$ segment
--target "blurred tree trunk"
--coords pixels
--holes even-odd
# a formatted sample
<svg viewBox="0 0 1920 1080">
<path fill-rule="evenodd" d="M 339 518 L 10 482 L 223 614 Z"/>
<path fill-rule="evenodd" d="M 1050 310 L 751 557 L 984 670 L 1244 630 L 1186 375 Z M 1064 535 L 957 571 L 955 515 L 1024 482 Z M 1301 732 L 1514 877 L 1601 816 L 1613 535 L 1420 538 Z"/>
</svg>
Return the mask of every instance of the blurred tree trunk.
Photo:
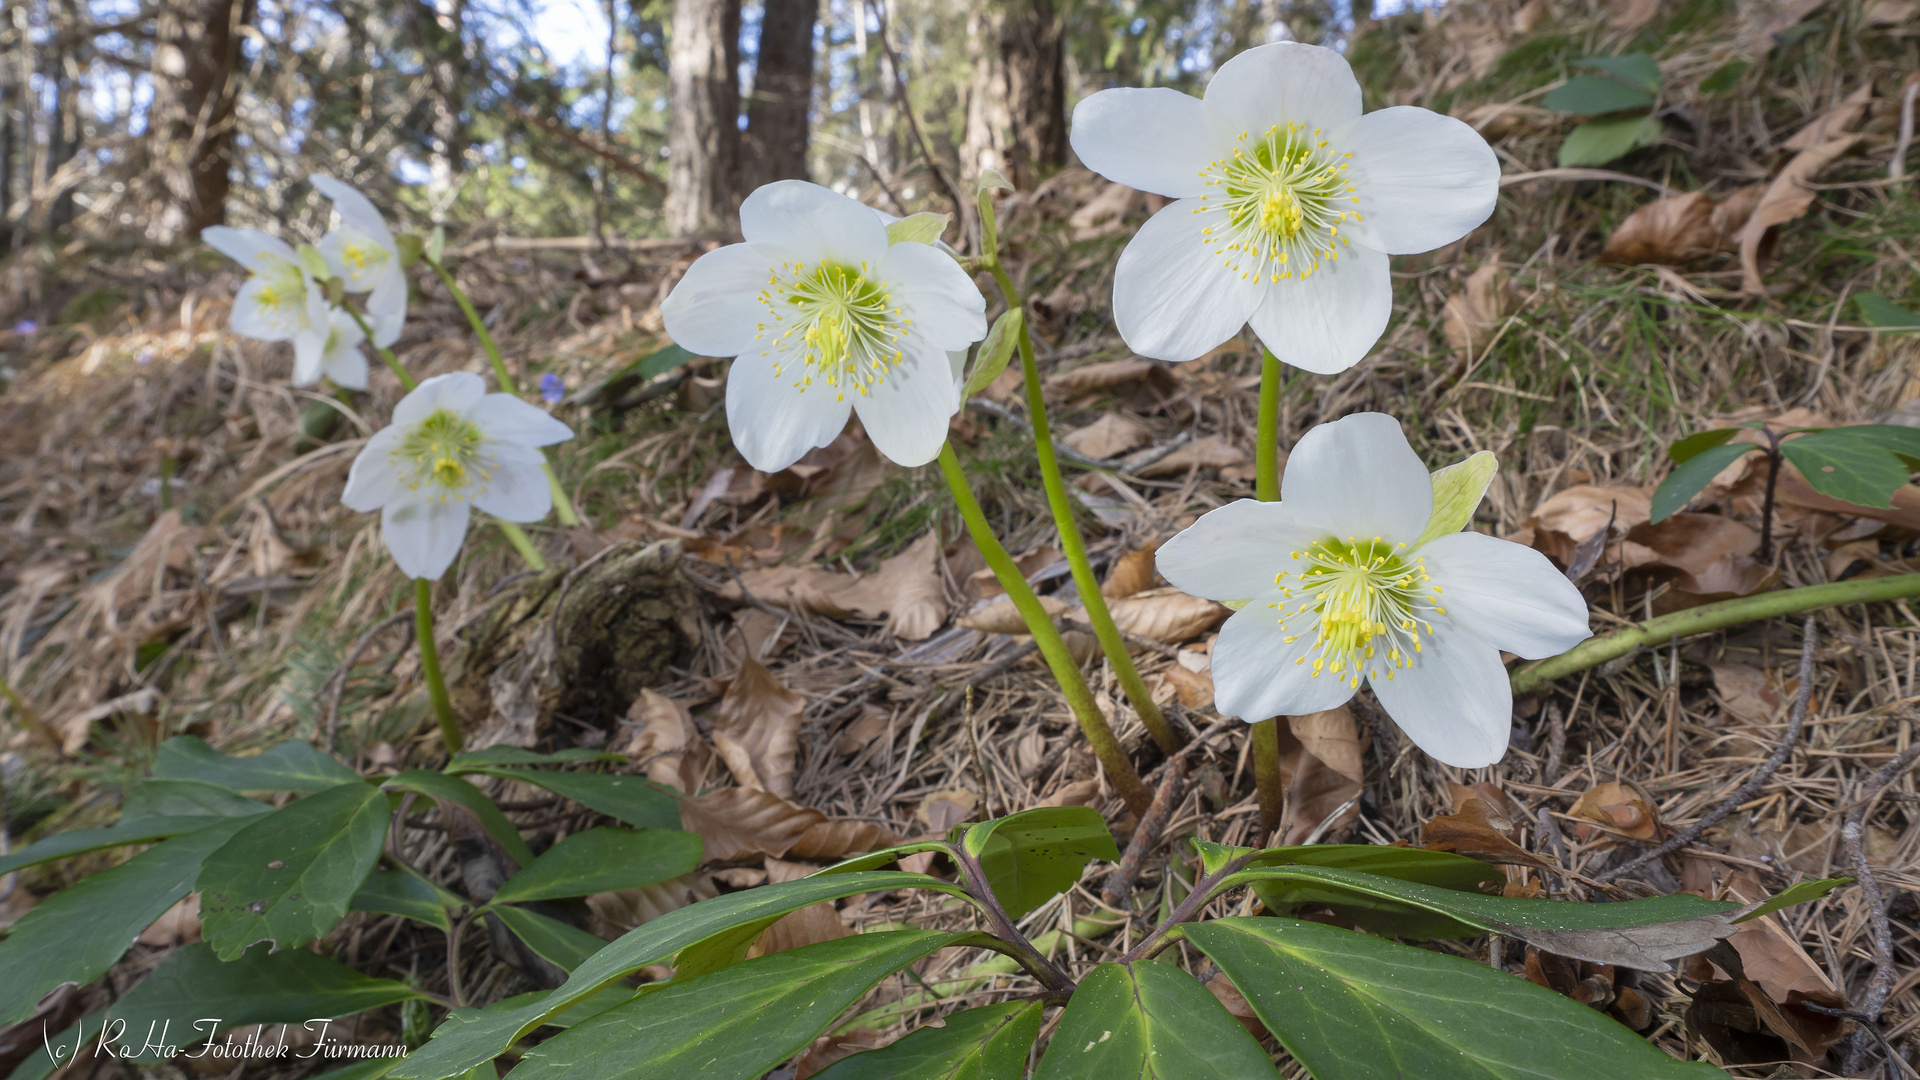
<svg viewBox="0 0 1920 1080">
<path fill-rule="evenodd" d="M 1031 188 L 1043 175 L 1061 167 L 1066 162 L 1067 142 L 1064 24 L 1053 0 L 1002 0 L 969 15 L 969 37 L 974 49 L 974 75 L 970 90 L 964 151 L 965 167 L 974 175 L 984 168 L 998 168 L 1022 191 Z"/>
<path fill-rule="evenodd" d="M 19 143 L 17 133 L 23 126 L 16 116 L 16 111 L 24 102 L 24 81 L 16 78 L 15 53 L 19 39 L 24 38 L 24 29 L 16 29 L 16 23 L 24 23 L 24 10 L 11 13 L 0 25 L 0 254 L 12 249 L 15 230 L 7 213 L 13 202 L 13 181 L 17 147 Z"/>
<path fill-rule="evenodd" d="M 464 34 L 465 0 L 431 0 L 422 6 L 419 29 L 433 81 L 434 108 L 430 131 L 429 190 L 436 198 L 436 212 L 443 207 L 442 197 L 452 189 L 462 166 L 468 143 L 467 125 L 462 115 L 465 103 L 467 57 Z"/>
<path fill-rule="evenodd" d="M 56 231 L 71 223 L 76 214 L 72 186 L 59 176 L 61 168 L 77 156 L 81 136 L 78 109 L 78 77 L 80 66 L 75 55 L 60 45 L 63 41 L 76 51 L 78 35 L 73 32 L 74 11 L 67 3 L 51 6 L 55 34 L 46 54 L 42 78 L 53 87 L 52 108 L 48 120 L 49 136 L 42 183 L 51 186 L 58 181 L 63 183 L 48 209 L 46 224 L 47 231 Z"/>
<path fill-rule="evenodd" d="M 738 55 L 740 16 L 739 0 L 675 0 L 669 47 L 670 90 L 669 181 L 665 210 L 667 229 L 676 237 L 723 231 L 735 211 L 731 204 L 737 173 L 740 138 L 737 124 L 739 112 Z"/>
<path fill-rule="evenodd" d="M 819 0 L 765 0 L 765 4 L 741 169 L 743 192 L 775 180 L 808 177 L 809 114 L 814 70 L 814 34 Z"/>
<path fill-rule="evenodd" d="M 204 228 L 225 222 L 225 204 L 229 194 L 242 29 L 254 20 L 254 0 L 176 0 L 160 9 L 156 19 L 156 44 L 152 62 L 153 102 L 149 115 L 149 178 L 158 188 L 156 206 L 146 233 L 155 242 L 168 243 L 197 236 Z"/>
</svg>

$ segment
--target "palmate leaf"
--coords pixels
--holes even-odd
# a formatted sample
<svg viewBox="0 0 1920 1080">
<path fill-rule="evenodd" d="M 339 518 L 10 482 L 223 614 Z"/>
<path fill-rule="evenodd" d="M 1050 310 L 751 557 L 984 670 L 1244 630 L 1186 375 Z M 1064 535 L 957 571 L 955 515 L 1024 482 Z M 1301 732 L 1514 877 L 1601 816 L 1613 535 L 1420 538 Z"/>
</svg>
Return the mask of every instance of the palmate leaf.
<svg viewBox="0 0 1920 1080">
<path fill-rule="evenodd" d="M 966 1010 L 946 1016 L 943 1027 L 921 1027 L 885 1047 L 853 1055 L 816 1074 L 815 1080 L 1023 1080 L 1031 1047 L 1038 1034 L 1045 1010 L 1036 1001 L 1014 1001 Z"/>
<path fill-rule="evenodd" d="M 253 819 L 228 819 L 162 843 L 109 870 L 89 876 L 50 897 L 19 918 L 0 948 L 0 1027 L 16 1023 L 31 1014 L 40 998 L 65 982 L 89 983 L 117 962 L 138 935 L 191 890 L 205 859 Z"/>
<path fill-rule="evenodd" d="M 152 771 L 156 779 L 196 780 L 237 790 L 312 792 L 360 780 L 353 770 L 304 742 L 288 742 L 251 757 L 232 757 L 218 753 L 196 736 L 176 736 L 160 744 Z"/>
<path fill-rule="evenodd" d="M 47 1043 L 70 1048 L 78 1035 L 86 1045 L 95 1045 L 105 1024 L 110 1042 L 131 1047 L 125 1061 L 152 1066 L 159 1055 L 143 1051 L 148 1042 L 178 1047 L 182 1058 L 197 1051 L 222 1030 L 256 1024 L 302 1025 L 310 1021 L 329 1020 L 424 995 L 400 982 L 367 976 L 324 956 L 300 949 L 273 951 L 261 944 L 233 962 L 221 962 L 206 944 L 192 944 L 176 950 L 135 987 L 104 1011 L 87 1017 L 84 1034 L 72 1027 Z M 14 1072 L 10 1080 L 42 1080 L 56 1065 L 43 1047 Z M 345 1042 L 338 1033 L 324 1032 L 317 1022 L 309 1031 L 323 1035 L 331 1046 Z M 278 1037 L 269 1031 L 261 1039 L 270 1045 Z M 300 1051 L 319 1056 L 324 1050 Z"/>
<path fill-rule="evenodd" d="M 284 948 L 300 946 L 326 933 L 346 913 L 350 901 L 378 860 L 388 823 L 388 797 L 372 785 L 358 783 L 334 787 L 301 799 L 266 816 L 244 819 L 244 827 L 205 860 L 194 886 L 201 894 L 202 933 L 222 960 L 232 960 L 256 941 L 269 940 Z"/>
<path fill-rule="evenodd" d="M 1049 807 L 1030 810 L 969 827 L 960 841 L 978 860 L 996 896 L 1011 917 L 1019 918 L 1077 882 L 1086 864 L 1096 857 L 1116 862 L 1120 856 L 1111 834 L 1099 812 L 1088 807 Z"/>
<path fill-rule="evenodd" d="M 678 830 L 682 824 L 678 800 L 671 791 L 643 777 L 621 775 L 503 767 L 466 765 L 462 770 L 526 783 L 540 787 L 595 811 L 638 827 Z"/>
<path fill-rule="evenodd" d="M 1726 1075 L 1709 1065 L 1677 1061 L 1602 1013 L 1526 981 L 1479 964 L 1324 925 L 1279 918 L 1229 918 L 1183 927 L 1186 937 L 1225 972 L 1269 1029 L 1317 1080 L 1382 1080 L 1386 1078 L 1473 1077 L 1489 1080 L 1712 1080 Z"/>
<path fill-rule="evenodd" d="M 576 1025 L 531 1049 L 511 1074 L 516 1080 L 566 1077 L 573 1080 L 753 1080 L 812 1042 L 838 1015 L 884 977 L 949 945 L 975 937 L 971 934 L 902 929 L 857 935 L 776 953 L 658 989 Z"/>
<path fill-rule="evenodd" d="M 594 828 L 565 838 L 503 884 L 490 900 L 498 903 L 575 897 L 650 885 L 692 872 L 699 864 L 703 847 L 699 835 L 678 830 Z"/>
<path fill-rule="evenodd" d="M 1382 931 L 1421 937 L 1469 936 L 1488 931 L 1518 937 L 1548 951 L 1595 962 L 1648 970 L 1668 970 L 1670 960 L 1705 950 L 1733 932 L 1732 915 L 1740 905 L 1683 894 L 1601 904 L 1478 895 L 1330 867 L 1291 865 L 1249 869 L 1229 877 L 1223 887 L 1260 884 L 1268 908 L 1284 914 L 1304 907 L 1329 906 L 1344 918 Z"/>
<path fill-rule="evenodd" d="M 435 1032 L 431 1041 L 408 1058 L 392 1075 L 403 1080 L 438 1080 L 458 1076 L 506 1051 L 517 1040 L 546 1020 L 621 978 L 739 924 L 786 913 L 816 902 L 835 900 L 863 892 L 918 888 L 964 897 L 964 888 L 928 875 L 891 871 L 865 871 L 822 875 L 737 892 L 681 908 L 642 925 L 613 942 L 583 963 L 561 987 L 518 1008 L 453 1016 Z"/>
<path fill-rule="evenodd" d="M 1143 1080 L 1255 1080 L 1279 1075 L 1265 1050 L 1204 986 L 1175 966 L 1150 961 L 1130 964 L 1101 963 L 1083 978 L 1067 1005 L 1035 1075 L 1035 1080 L 1112 1080 L 1118 1076 Z"/>
<path fill-rule="evenodd" d="M 1891 507 L 1891 494 L 1908 483 L 1912 462 L 1920 456 L 1920 430 L 1886 425 L 1862 425 L 1817 431 L 1782 442 L 1781 451 L 1818 493 L 1856 505 L 1883 508 Z"/>
</svg>

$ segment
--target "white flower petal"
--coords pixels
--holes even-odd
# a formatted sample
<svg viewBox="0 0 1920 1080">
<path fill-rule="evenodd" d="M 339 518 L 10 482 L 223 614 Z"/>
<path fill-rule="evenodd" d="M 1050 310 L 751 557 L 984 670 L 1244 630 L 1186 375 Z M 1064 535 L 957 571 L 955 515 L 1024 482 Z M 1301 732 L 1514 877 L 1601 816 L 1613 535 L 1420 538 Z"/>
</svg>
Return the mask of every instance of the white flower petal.
<svg viewBox="0 0 1920 1080">
<path fill-rule="evenodd" d="M 945 352 L 924 344 L 908 345 L 903 362 L 864 395 L 849 395 L 872 443 L 888 459 L 911 468 L 934 460 L 947 438 L 949 421 L 959 408 L 959 398 L 949 374 L 950 364 Z M 827 388 L 817 385 L 808 396 Z"/>
<path fill-rule="evenodd" d="M 331 176 L 315 173 L 308 177 L 310 183 L 323 195 L 331 201 L 344 224 L 391 251 L 396 247 L 391 231 L 375 206 L 367 197 L 349 185 Z"/>
<path fill-rule="evenodd" d="M 1285 280 L 1267 285 L 1263 302 L 1251 314 L 1249 320 L 1263 343 L 1283 362 L 1318 374 L 1332 374 L 1348 369 L 1365 357 L 1387 327 L 1392 308 L 1392 289 L 1387 255 L 1356 245 L 1342 247 L 1338 260 L 1324 260 L 1309 278 Z"/>
<path fill-rule="evenodd" d="M 373 343 L 379 347 L 390 347 L 399 337 L 404 325 L 408 303 L 408 283 L 396 260 L 372 291 L 366 302 L 368 320 L 373 330 Z"/>
<path fill-rule="evenodd" d="M 1388 714 L 1422 750 L 1440 762 L 1460 768 L 1476 768 L 1493 764 L 1505 753 L 1513 721 L 1510 682 L 1497 650 L 1442 617 L 1434 619 L 1434 634 L 1421 636 L 1422 652 L 1414 654 L 1412 666 L 1394 671 L 1394 677 L 1369 680 L 1375 694 Z"/>
<path fill-rule="evenodd" d="M 1344 125 L 1361 115 L 1361 90 L 1346 59 L 1332 49 L 1284 41 L 1246 50 L 1221 65 L 1206 87 L 1205 102 L 1219 109 L 1238 131 L 1258 136 L 1274 125 L 1296 122 L 1326 130 Z"/>
<path fill-rule="evenodd" d="M 1177 199 L 1205 194 L 1208 189 L 1202 174 L 1214 160 L 1231 155 L 1234 132 L 1228 131 L 1226 118 L 1199 99 L 1170 88 L 1115 88 L 1102 90 L 1082 100 L 1073 110 L 1070 141 L 1074 152 L 1088 168 L 1110 180 L 1141 190 Z"/>
<path fill-rule="evenodd" d="M 1443 590 L 1438 602 L 1459 627 L 1489 645 L 1527 659 L 1540 659 L 1562 653 L 1590 636 L 1588 608 L 1580 592 L 1540 551 L 1472 531 L 1440 537 L 1418 549 L 1435 584 Z"/>
<path fill-rule="evenodd" d="M 1215 708 L 1222 716 L 1236 716 L 1253 723 L 1276 715 L 1296 715 L 1331 709 L 1351 699 L 1355 690 L 1345 681 L 1327 672 L 1315 677 L 1311 660 L 1304 660 L 1314 640 L 1313 623 L 1298 615 L 1283 629 L 1269 605 L 1283 600 L 1271 586 L 1223 625 L 1211 653 L 1211 672 L 1215 688 Z M 1296 639 L 1291 644 L 1283 640 L 1290 635 Z"/>
<path fill-rule="evenodd" d="M 766 320 L 767 308 L 759 299 L 759 292 L 767 287 L 771 270 L 785 262 L 795 261 L 800 257 L 784 247 L 759 242 L 729 245 L 704 254 L 691 265 L 660 306 L 667 334 L 682 347 L 701 356 L 732 357 L 750 350 L 759 324 Z"/>
<path fill-rule="evenodd" d="M 394 407 L 391 424 L 401 427 L 412 427 L 442 408 L 463 416 L 486 396 L 486 385 L 481 376 L 468 372 L 452 372 L 423 380 Z"/>
<path fill-rule="evenodd" d="M 538 407 L 510 394 L 492 392 L 466 410 L 464 414 L 489 440 L 529 447 L 539 447 L 570 440 L 574 434 L 571 428 Z"/>
<path fill-rule="evenodd" d="M 201 239 L 216 250 L 256 272 L 274 262 L 297 263 L 297 256 L 293 248 L 275 236 L 256 229 L 224 226 L 211 226 L 202 231 Z"/>
<path fill-rule="evenodd" d="M 748 463 L 761 472 L 774 473 L 786 468 L 811 449 L 829 444 L 844 428 L 854 406 L 845 399 L 836 400 L 836 390 L 822 381 L 803 393 L 793 386 L 791 370 L 786 378 L 774 374 L 775 358 L 752 353 L 735 360 L 729 370 L 726 394 L 726 411 L 733 442 Z M 796 369 L 803 367 L 803 361 L 797 358 L 786 361 Z"/>
<path fill-rule="evenodd" d="M 1115 271 L 1113 305 L 1115 322 L 1128 346 L 1144 357 L 1180 362 L 1201 356 L 1239 332 L 1263 296 L 1257 284 L 1245 281 L 1224 266 L 1215 241 L 1202 234 L 1202 228 L 1226 221 L 1222 212 L 1205 209 L 1198 199 L 1185 199 L 1169 204 L 1142 226 L 1118 259 Z"/>
<path fill-rule="evenodd" d="M 405 496 L 408 487 L 393 464 L 392 455 L 405 436 L 405 431 L 397 425 L 390 425 L 372 435 L 354 460 L 341 500 L 348 508 L 362 512 L 371 512 Z"/>
<path fill-rule="evenodd" d="M 491 467 L 491 475 L 486 487 L 474 492 L 471 501 L 480 510 L 502 520 L 525 523 L 537 521 L 545 517 L 552 507 L 551 489 L 545 472 L 537 466 L 496 458 Z"/>
<path fill-rule="evenodd" d="M 1410 446 L 1398 420 L 1384 413 L 1358 413 L 1311 429 L 1299 440 L 1287 461 L 1282 481 L 1282 501 L 1305 521 L 1324 522 L 1340 537 L 1357 536 L 1364 540 L 1378 535 L 1390 543 L 1413 543 L 1424 532 L 1433 507 L 1430 474 Z"/>
<path fill-rule="evenodd" d="M 439 580 L 458 554 L 470 522 L 470 506 L 466 503 L 415 500 L 389 503 L 383 508 L 382 537 L 402 572 L 410 577 Z"/>
<path fill-rule="evenodd" d="M 294 351 L 293 386 L 311 385 L 317 382 L 322 372 L 330 330 L 325 322 L 313 325 L 296 332 L 291 339 Z"/>
<path fill-rule="evenodd" d="M 949 255 L 927 244 L 907 242 L 890 245 L 877 273 L 904 318 L 911 319 L 910 336 L 923 339 L 942 351 L 963 349 L 986 336 L 985 303 L 982 294 L 959 264 Z"/>
<path fill-rule="evenodd" d="M 877 267 L 888 251 L 887 231 L 870 209 L 852 198 L 802 180 L 784 180 L 762 186 L 747 197 L 740 209 L 742 233 L 747 241 L 772 243 L 795 251 L 807 264 L 826 259 L 858 269 L 863 263 Z"/>
<path fill-rule="evenodd" d="M 327 321 L 330 331 L 327 348 L 320 360 L 320 374 L 324 374 L 342 387 L 359 390 L 367 387 L 368 364 L 361 346 L 367 338 L 359 326 L 348 313 L 339 309 L 331 309 Z M 300 384 L 297 370 L 295 385 Z"/>
<path fill-rule="evenodd" d="M 270 290 L 277 292 L 283 286 L 266 276 L 257 275 L 248 279 L 237 293 L 229 318 L 229 327 L 235 334 L 265 342 L 287 341 L 306 328 L 306 307 L 305 303 L 268 305 L 262 303 L 262 296 Z"/>
<path fill-rule="evenodd" d="M 1334 139 L 1340 149 L 1352 154 L 1352 181 L 1356 187 L 1362 221 L 1341 225 L 1342 234 L 1389 254 L 1423 253 L 1460 239 L 1488 219 L 1498 199 L 1500 171 L 1498 159 L 1484 138 L 1461 120 L 1416 107 L 1398 105 L 1361 116 L 1345 136 Z"/>
<path fill-rule="evenodd" d="M 1331 534 L 1331 529 L 1301 521 L 1292 505 L 1241 499 L 1208 512 L 1157 550 L 1156 566 L 1169 582 L 1188 594 L 1224 602 L 1244 600 L 1271 592 L 1276 574 L 1289 568 L 1290 555 Z"/>
</svg>

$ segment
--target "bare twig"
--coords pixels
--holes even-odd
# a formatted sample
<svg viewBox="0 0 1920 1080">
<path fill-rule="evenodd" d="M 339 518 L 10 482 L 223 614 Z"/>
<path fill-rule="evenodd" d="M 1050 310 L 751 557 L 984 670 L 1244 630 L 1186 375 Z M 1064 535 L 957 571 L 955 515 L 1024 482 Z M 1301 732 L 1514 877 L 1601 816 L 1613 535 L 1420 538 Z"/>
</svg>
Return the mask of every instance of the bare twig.
<svg viewBox="0 0 1920 1080">
<path fill-rule="evenodd" d="M 1119 864 L 1103 890 L 1103 899 L 1111 906 L 1124 910 L 1129 909 L 1132 888 L 1147 855 L 1157 844 L 1160 832 L 1183 795 L 1186 776 L 1186 764 L 1183 758 L 1175 756 L 1151 804 L 1139 823 Z"/>
<path fill-rule="evenodd" d="M 331 754 L 335 752 L 339 709 L 352 668 L 356 666 L 362 653 L 380 634 L 396 625 L 407 624 L 410 629 L 415 613 L 409 610 L 398 613 L 381 621 L 361 635 L 347 653 L 339 667 L 329 679 L 330 690 L 323 733 L 322 749 Z"/>
<path fill-rule="evenodd" d="M 1803 642 L 1799 668 L 1799 686 L 1785 735 L 1769 757 L 1739 789 L 1683 831 L 1657 847 L 1623 864 L 1602 873 L 1597 880 L 1606 882 L 1689 845 L 1752 797 L 1789 757 L 1801 734 L 1810 702 L 1813 678 L 1813 662 L 1817 637 L 1814 618 L 1810 615 L 1803 624 Z"/>
<path fill-rule="evenodd" d="M 1841 834 L 1843 845 L 1868 908 L 1871 947 L 1876 965 L 1857 1009 L 1862 1014 L 1861 1029 L 1855 1033 L 1849 1045 L 1845 1068 L 1849 1075 L 1862 1075 L 1865 1056 L 1877 1032 L 1873 1030 L 1897 977 L 1887 899 L 1868 860 L 1864 842 L 1866 820 L 1880 794 L 1920 759 L 1920 744 L 1907 748 L 1866 779 L 1858 802 L 1846 813 Z"/>
</svg>

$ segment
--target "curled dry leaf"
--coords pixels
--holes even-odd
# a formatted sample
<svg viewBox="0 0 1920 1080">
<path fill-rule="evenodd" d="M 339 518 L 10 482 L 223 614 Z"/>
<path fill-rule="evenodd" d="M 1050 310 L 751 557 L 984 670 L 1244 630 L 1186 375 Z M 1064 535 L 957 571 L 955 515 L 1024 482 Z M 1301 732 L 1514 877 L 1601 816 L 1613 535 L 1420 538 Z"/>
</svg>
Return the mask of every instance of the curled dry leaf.
<svg viewBox="0 0 1920 1080">
<path fill-rule="evenodd" d="M 781 796 L 791 795 L 798 731 L 807 699 L 781 685 L 765 667 L 750 658 L 745 660 L 720 702 L 712 737 L 715 748 L 741 786 L 765 790 Z"/>
<path fill-rule="evenodd" d="M 1452 852 L 1491 863 L 1528 866 L 1546 869 L 1553 867 L 1551 861 L 1522 849 L 1496 825 L 1495 818 L 1509 821 L 1504 811 L 1496 811 L 1494 804 L 1477 797 L 1461 801 L 1454 814 L 1436 817 L 1422 826 L 1421 838 L 1423 846 L 1429 850 Z"/>
<path fill-rule="evenodd" d="M 943 836 L 953 826 L 973 819 L 979 804 L 979 797 L 975 792 L 961 788 L 950 788 L 936 791 L 926 796 L 915 812 L 915 817 L 927 825 L 929 832 Z"/>
<path fill-rule="evenodd" d="M 589 931 L 603 938 L 611 939 L 670 912 L 715 897 L 719 893 L 709 874 L 695 873 L 642 887 L 590 895 L 585 899 L 591 913 Z"/>
<path fill-rule="evenodd" d="M 1307 750 L 1289 725 L 1279 731 L 1281 772 L 1286 791 L 1287 819 L 1274 843 L 1282 845 L 1300 844 L 1338 810 L 1360 793 L 1361 784 L 1338 771 Z M 1354 805 L 1341 812 L 1322 834 L 1323 839 L 1331 840 L 1332 835 L 1358 816 L 1358 806 Z"/>
<path fill-rule="evenodd" d="M 1485 352 L 1502 322 L 1514 306 L 1515 296 L 1499 261 L 1496 257 L 1484 263 L 1469 276 L 1463 289 L 1448 298 L 1443 310 L 1443 332 L 1459 363 L 1468 362 Z"/>
<path fill-rule="evenodd" d="M 1760 544 L 1758 532 L 1741 523 L 1720 515 L 1681 512 L 1657 523 L 1642 523 L 1629 530 L 1621 546 L 1621 558 L 1627 569 L 1660 568 L 1677 571 L 1673 578 L 1675 589 L 1700 596 L 1746 595 L 1759 590 L 1771 580 L 1772 570 L 1750 558 Z"/>
<path fill-rule="evenodd" d="M 1042 544 L 1012 557 L 1023 578 L 1031 582 L 1036 574 L 1059 562 L 1064 567 L 1060 551 Z M 968 580 L 968 592 L 975 600 L 1006 594 L 991 568 L 973 570 Z"/>
<path fill-rule="evenodd" d="M 1852 131 L 1867 113 L 1872 101 L 1873 87 L 1870 80 L 1864 82 L 1844 99 L 1827 110 L 1796 132 L 1781 145 L 1783 149 L 1797 152 L 1817 146 Z"/>
<path fill-rule="evenodd" d="M 1845 135 L 1819 143 L 1799 152 L 1770 183 L 1738 237 L 1742 272 L 1742 291 L 1752 295 L 1765 295 L 1765 285 L 1759 270 L 1759 254 L 1761 243 L 1768 229 L 1803 216 L 1815 202 L 1816 192 L 1805 185 L 1835 160 L 1852 148 L 1859 139 L 1859 135 Z"/>
<path fill-rule="evenodd" d="M 826 860 L 877 849 L 897 842 L 892 833 L 871 823 L 830 819 L 819 810 L 804 807 L 769 792 L 746 788 L 728 788 L 681 799 L 682 827 L 699 834 L 705 843 L 705 857 L 722 863 L 753 854 Z"/>
<path fill-rule="evenodd" d="M 1656 812 L 1650 801 L 1636 789 L 1620 781 L 1610 781 L 1598 785 L 1581 795 L 1569 811 L 1570 816 L 1583 819 L 1583 823 L 1575 827 L 1578 841 L 1585 842 L 1592 836 L 1595 826 L 1609 834 L 1641 841 L 1652 841 L 1660 835 L 1660 826 Z"/>
<path fill-rule="evenodd" d="M 1615 529 L 1623 532 L 1649 520 L 1651 513 L 1651 488 L 1633 486 L 1576 485 L 1558 492 L 1543 502 L 1526 523 L 1532 534 L 1532 545 L 1565 567 L 1573 564 L 1579 545 L 1605 530 L 1611 520 Z"/>
<path fill-rule="evenodd" d="M 1131 596 L 1151 588 L 1156 578 L 1155 557 L 1157 542 L 1127 553 L 1116 560 L 1100 590 L 1105 599 L 1113 600 Z"/>
<path fill-rule="evenodd" d="M 1343 704 L 1333 709 L 1288 717 L 1288 725 L 1292 733 L 1306 751 L 1335 771 L 1358 784 L 1364 782 L 1363 747 L 1354 716 Z"/>
<path fill-rule="evenodd" d="M 937 533 L 929 532 L 858 580 L 849 581 L 841 574 L 835 601 L 869 619 L 886 614 L 888 631 L 901 640 L 921 641 L 940 628 L 948 612 L 940 567 L 941 547 Z"/>
<path fill-rule="evenodd" d="M 1210 630 L 1231 615 L 1231 610 L 1216 602 L 1190 596 L 1170 586 L 1146 591 L 1112 601 L 1109 608 L 1115 622 L 1122 631 L 1171 644 L 1179 644 L 1196 638 Z"/>
<path fill-rule="evenodd" d="M 627 718 L 637 729 L 620 751 L 634 761 L 643 763 L 649 779 L 685 793 L 696 790 L 707 769 L 712 753 L 681 704 L 651 690 L 643 690 L 628 711 Z"/>
<path fill-rule="evenodd" d="M 1093 423 L 1061 435 L 1060 441 L 1078 453 L 1095 459 L 1108 459 L 1145 445 L 1152 440 L 1152 434 L 1144 424 L 1123 413 L 1108 411 Z"/>
<path fill-rule="evenodd" d="M 1040 805 L 1049 807 L 1072 806 L 1097 806 L 1101 800 L 1100 786 L 1098 780 L 1088 779 L 1067 783 L 1040 801 Z"/>
<path fill-rule="evenodd" d="M 791 618 L 754 607 L 736 609 L 733 615 L 733 633 L 727 637 L 727 644 L 737 662 L 750 658 L 759 661 L 770 659 L 782 652 L 798 638 L 798 632 Z"/>
<path fill-rule="evenodd" d="M 1230 443 L 1222 436 L 1211 435 L 1183 444 L 1159 460 L 1138 470 L 1137 475 L 1148 478 L 1184 474 L 1195 467 L 1223 469 L 1250 464 L 1252 458 L 1246 451 Z"/>
<path fill-rule="evenodd" d="M 749 570 L 726 582 L 717 590 L 718 596 L 744 603 L 747 595 L 771 605 L 834 618 L 844 618 L 854 613 L 837 598 L 847 576 L 813 565 L 769 567 Z"/>
<path fill-rule="evenodd" d="M 1673 265 L 1683 265 L 1712 254 L 1722 247 L 1725 237 L 1716 231 L 1713 221 L 1714 199 L 1705 192 L 1698 191 L 1657 199 L 1637 209 L 1615 228 L 1600 256 L 1601 261 L 1631 265 L 1654 263 Z"/>
<path fill-rule="evenodd" d="M 1724 662 L 1708 662 L 1723 713 L 1728 718 L 1742 724 L 1757 725 L 1771 723 L 1778 715 L 1784 699 L 1782 687 L 1770 673 L 1749 665 Z"/>
<path fill-rule="evenodd" d="M 1005 634 L 1028 634 L 1028 628 L 1012 601 L 1003 597 L 963 616 L 955 622 L 958 626 L 990 633 Z M 1049 617 L 1056 618 L 1067 610 L 1067 605 L 1059 599 L 1048 596 L 1040 596 L 1039 601 Z"/>
<path fill-rule="evenodd" d="M 1773 1001 L 1784 1004 L 1793 993 L 1835 995 L 1836 988 L 1819 965 L 1803 949 L 1794 935 L 1788 932 L 1776 913 L 1741 922 L 1729 942 L 1739 955 L 1744 970 L 1742 974 L 1763 989 Z M 1742 870 L 1729 877 L 1728 890 L 1731 897 L 1749 905 L 1771 894 L 1752 870 Z"/>
<path fill-rule="evenodd" d="M 1176 378 L 1164 364 L 1141 356 L 1095 363 L 1046 377 L 1043 384 L 1048 397 L 1072 398 L 1139 382 L 1146 382 L 1163 389 L 1170 389 L 1178 384 Z"/>
</svg>

